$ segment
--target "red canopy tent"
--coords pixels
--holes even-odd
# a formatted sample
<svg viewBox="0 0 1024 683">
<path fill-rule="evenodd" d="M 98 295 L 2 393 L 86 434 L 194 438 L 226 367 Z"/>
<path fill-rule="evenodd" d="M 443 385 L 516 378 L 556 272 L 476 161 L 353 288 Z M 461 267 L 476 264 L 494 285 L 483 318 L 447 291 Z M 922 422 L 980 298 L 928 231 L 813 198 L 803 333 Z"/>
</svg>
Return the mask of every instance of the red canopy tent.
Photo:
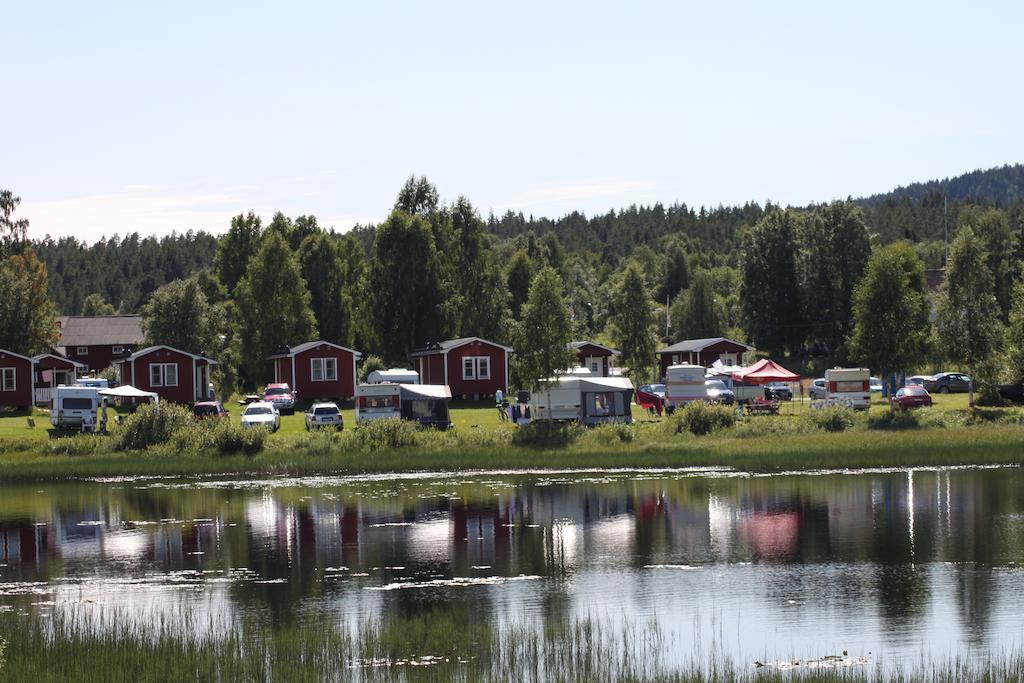
<svg viewBox="0 0 1024 683">
<path fill-rule="evenodd" d="M 769 359 L 764 359 L 752 365 L 732 374 L 733 380 L 755 384 L 765 384 L 771 382 L 795 382 L 800 380 L 800 376 L 786 369 Z"/>
</svg>

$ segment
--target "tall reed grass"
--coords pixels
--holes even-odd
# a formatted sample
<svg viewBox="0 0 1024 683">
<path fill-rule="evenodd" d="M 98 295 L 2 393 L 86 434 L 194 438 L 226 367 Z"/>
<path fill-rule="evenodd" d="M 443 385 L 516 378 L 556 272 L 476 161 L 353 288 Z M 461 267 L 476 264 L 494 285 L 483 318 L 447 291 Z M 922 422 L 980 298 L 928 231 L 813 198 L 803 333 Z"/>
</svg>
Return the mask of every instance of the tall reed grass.
<svg viewBox="0 0 1024 683">
<path fill-rule="evenodd" d="M 112 613 L 90 617 L 57 611 L 46 619 L 23 613 L 0 613 L 0 652 L 7 652 L 0 669 L 2 680 L 91 682 L 199 680 L 208 681 L 570 681 L 574 682 L 635 681 L 831 682 L 838 681 L 899 683 L 924 680 L 965 683 L 1024 680 L 1024 657 L 1020 653 L 976 659 L 961 657 L 906 666 L 882 666 L 872 663 L 837 666 L 786 663 L 789 668 L 734 661 L 714 646 L 691 661 L 680 661 L 671 651 L 677 644 L 666 638 L 655 622 L 612 626 L 596 618 L 549 622 L 538 628 L 523 626 L 496 627 L 470 614 L 454 620 L 449 613 L 429 612 L 402 620 L 366 622 L 356 628 L 317 616 L 303 623 L 264 628 L 245 619 L 227 630 L 203 628 L 187 615 L 173 622 L 163 619 L 143 626 Z"/>
</svg>

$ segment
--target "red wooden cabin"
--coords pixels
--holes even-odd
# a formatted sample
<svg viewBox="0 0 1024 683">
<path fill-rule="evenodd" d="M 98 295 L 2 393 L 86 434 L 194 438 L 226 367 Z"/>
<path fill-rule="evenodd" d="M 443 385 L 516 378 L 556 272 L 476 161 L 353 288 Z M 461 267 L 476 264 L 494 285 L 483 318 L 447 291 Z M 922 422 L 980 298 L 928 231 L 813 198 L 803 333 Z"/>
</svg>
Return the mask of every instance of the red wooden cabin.
<svg viewBox="0 0 1024 683">
<path fill-rule="evenodd" d="M 580 367 L 588 369 L 594 375 L 605 377 L 609 377 L 612 366 L 612 357 L 621 353 L 617 350 L 591 341 L 573 341 L 568 344 L 568 348 L 575 353 Z"/>
<path fill-rule="evenodd" d="M 139 350 L 117 363 L 122 384 L 131 385 L 138 389 L 156 393 L 161 399 L 184 404 L 207 400 L 211 367 L 217 362 L 211 359 L 167 346 L 153 346 Z"/>
<path fill-rule="evenodd" d="M 0 407 L 29 408 L 33 403 L 33 388 L 32 384 L 34 364 L 32 359 L 8 350 L 0 349 Z"/>
<path fill-rule="evenodd" d="M 744 343 L 720 337 L 712 338 L 685 340 L 672 345 L 656 352 L 659 359 L 660 377 L 665 377 L 668 366 L 680 364 L 689 364 L 710 367 L 716 360 L 721 360 L 724 365 L 731 366 L 740 365 L 745 352 L 754 350 L 754 347 Z"/>
<path fill-rule="evenodd" d="M 513 349 L 503 345 L 476 337 L 468 337 L 443 341 L 415 351 L 410 354 L 423 384 L 447 384 L 453 396 L 476 398 L 492 396 L 500 389 L 505 394 L 508 389 L 508 361 Z"/>
<path fill-rule="evenodd" d="M 356 363 L 362 356 L 361 352 L 330 342 L 319 340 L 284 348 L 268 357 L 274 364 L 274 383 L 287 383 L 296 393 L 297 400 L 328 399 L 350 399 L 354 397 L 357 380 Z"/>
<path fill-rule="evenodd" d="M 79 375 L 84 374 L 86 365 L 55 353 L 45 353 L 33 357 L 34 369 L 34 402 L 38 405 L 51 405 L 53 390 L 60 385 L 73 386 Z"/>
</svg>

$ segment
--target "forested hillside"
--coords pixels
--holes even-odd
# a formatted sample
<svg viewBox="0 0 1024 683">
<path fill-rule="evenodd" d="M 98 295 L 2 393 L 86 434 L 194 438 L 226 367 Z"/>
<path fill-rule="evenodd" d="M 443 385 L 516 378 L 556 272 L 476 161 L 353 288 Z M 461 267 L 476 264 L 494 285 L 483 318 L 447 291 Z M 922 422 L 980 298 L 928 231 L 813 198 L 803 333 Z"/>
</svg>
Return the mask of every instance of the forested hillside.
<svg viewBox="0 0 1024 683">
<path fill-rule="evenodd" d="M 591 217 L 575 212 L 554 220 L 513 213 L 483 218 L 466 197 L 443 203 L 439 190 L 425 178 L 411 178 L 400 190 L 389 217 L 377 226 L 360 226 L 344 235 L 321 229 L 314 216 L 287 217 L 279 213 L 266 225 L 252 213 L 236 215 L 224 236 L 190 232 L 159 239 L 115 236 L 89 246 L 72 238 L 29 242 L 49 273 L 49 295 L 60 314 L 93 311 L 147 312 L 176 310 L 174 297 L 199 295 L 215 316 L 191 351 L 211 353 L 249 385 L 265 378 L 264 356 L 280 344 L 301 342 L 313 335 L 378 355 L 387 363 L 403 363 L 410 349 L 446 338 L 476 335 L 512 344 L 521 333 L 524 311 L 538 275 L 548 269 L 556 274 L 573 336 L 622 345 L 622 330 L 648 326 L 659 341 L 722 335 L 753 342 L 761 350 L 803 358 L 822 355 L 847 361 L 855 323 L 855 292 L 875 255 L 892 242 L 904 245 L 889 261 L 903 264 L 912 287 L 927 295 L 916 273 L 946 265 L 945 225 L 951 238 L 969 233 L 964 253 L 981 254 L 985 261 L 981 290 L 991 292 L 1000 327 L 1013 324 L 1014 284 L 1020 280 L 1024 237 L 1024 166 L 1008 166 L 940 182 L 917 185 L 861 200 L 791 208 L 751 203 L 737 207 L 635 206 Z M 164 285 L 195 276 L 197 287 L 168 289 Z M 161 291 L 167 299 L 158 306 L 146 306 Z M 642 294 L 623 291 L 642 284 Z"/>
</svg>

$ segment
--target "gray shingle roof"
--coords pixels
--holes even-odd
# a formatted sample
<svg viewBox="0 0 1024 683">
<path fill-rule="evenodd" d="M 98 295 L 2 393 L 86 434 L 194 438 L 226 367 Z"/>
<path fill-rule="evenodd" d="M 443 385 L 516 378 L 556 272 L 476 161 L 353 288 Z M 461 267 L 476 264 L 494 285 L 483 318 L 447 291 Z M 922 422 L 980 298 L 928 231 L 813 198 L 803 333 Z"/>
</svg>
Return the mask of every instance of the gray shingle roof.
<svg viewBox="0 0 1024 683">
<path fill-rule="evenodd" d="M 70 316 L 62 323 L 60 345 L 64 347 L 107 345 L 116 345 L 137 346 L 143 342 L 144 336 L 141 325 L 141 315 L 114 315 L 112 316 Z"/>
</svg>

